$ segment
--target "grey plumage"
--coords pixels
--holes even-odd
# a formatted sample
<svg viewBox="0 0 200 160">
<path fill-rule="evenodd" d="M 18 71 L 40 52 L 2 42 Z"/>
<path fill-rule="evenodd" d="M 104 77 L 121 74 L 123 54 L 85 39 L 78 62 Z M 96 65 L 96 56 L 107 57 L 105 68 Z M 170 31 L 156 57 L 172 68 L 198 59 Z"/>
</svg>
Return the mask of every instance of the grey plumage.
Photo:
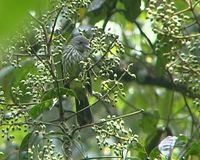
<svg viewBox="0 0 200 160">
<path fill-rule="evenodd" d="M 79 62 L 85 59 L 80 55 L 80 54 L 72 45 L 68 45 L 65 49 L 63 57 L 63 72 L 69 76 L 70 78 L 71 79 L 76 78 L 80 72 L 81 68 L 79 67 L 81 67 L 79 63 L 81 63 Z"/>
<path fill-rule="evenodd" d="M 63 72 L 65 77 L 68 76 L 69 78 L 68 82 L 67 82 L 66 86 L 72 88 L 75 92 L 77 96 L 76 100 L 75 98 L 76 106 L 76 110 L 79 111 L 88 106 L 89 105 L 89 101 L 88 101 L 86 88 L 81 85 L 83 84 L 73 84 L 73 79 L 77 78 L 82 70 L 82 65 L 81 67 L 80 61 L 83 61 L 88 57 L 89 51 L 88 52 L 89 46 L 89 42 L 85 37 L 81 36 L 75 36 L 70 42 L 64 49 L 62 60 Z M 84 125 L 92 122 L 92 115 L 90 109 L 91 108 L 89 108 L 77 114 L 77 118 L 79 125 Z"/>
<path fill-rule="evenodd" d="M 81 36 L 76 36 L 76 37 L 72 39 L 69 45 L 68 44 L 66 48 L 64 48 L 64 52 L 62 60 L 63 66 L 63 72 L 69 74 L 69 78 L 71 78 L 72 79 L 77 77 L 81 71 L 81 68 L 80 61 L 82 61 L 86 58 L 88 57 L 89 42 L 88 41 L 85 37 Z"/>
</svg>

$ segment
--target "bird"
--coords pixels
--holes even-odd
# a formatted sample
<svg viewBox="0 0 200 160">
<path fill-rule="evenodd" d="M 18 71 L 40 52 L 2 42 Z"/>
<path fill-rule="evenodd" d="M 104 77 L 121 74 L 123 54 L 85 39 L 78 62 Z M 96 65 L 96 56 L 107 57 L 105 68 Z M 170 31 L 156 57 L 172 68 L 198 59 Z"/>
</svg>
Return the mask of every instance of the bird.
<svg viewBox="0 0 200 160">
<path fill-rule="evenodd" d="M 82 35 L 78 35 L 74 37 L 73 37 L 67 46 L 65 46 L 63 51 L 62 60 L 63 76 L 66 77 L 67 75 L 67 80 L 65 81 L 64 86 L 71 89 L 75 92 L 75 99 L 76 111 L 79 111 L 83 109 L 88 106 L 89 106 L 89 102 L 88 98 L 87 93 L 92 91 L 91 90 L 90 85 L 84 86 L 80 81 L 78 82 L 73 79 L 79 78 L 78 77 L 83 69 L 82 64 L 81 66 L 80 62 L 85 60 L 89 55 L 90 46 L 89 44 L 89 40 L 85 37 Z M 93 121 L 92 113 L 90 108 L 86 108 L 86 109 L 78 113 L 77 114 L 77 121 L 80 126 L 81 126 L 92 123 Z"/>
</svg>

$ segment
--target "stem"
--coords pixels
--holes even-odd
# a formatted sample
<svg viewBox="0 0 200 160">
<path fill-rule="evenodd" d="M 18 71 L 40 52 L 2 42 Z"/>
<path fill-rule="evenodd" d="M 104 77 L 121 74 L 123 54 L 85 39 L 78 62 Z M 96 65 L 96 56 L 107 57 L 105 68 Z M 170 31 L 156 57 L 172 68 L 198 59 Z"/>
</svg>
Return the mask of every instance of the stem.
<svg viewBox="0 0 200 160">
<path fill-rule="evenodd" d="M 107 24 L 110 19 L 114 13 L 116 13 L 114 9 L 115 9 L 117 2 L 117 0 L 115 0 L 115 1 L 112 6 L 108 8 L 107 15 L 104 21 L 103 26 L 102 27 L 104 31 L 105 29 Z"/>
<path fill-rule="evenodd" d="M 169 112 L 167 117 L 166 128 L 168 128 L 170 121 L 171 118 L 170 117 L 172 113 L 172 109 L 174 100 L 174 84 L 172 74 L 171 76 L 170 72 L 168 72 L 169 77 L 172 84 L 172 90 L 171 97 L 170 101 Z"/>
<path fill-rule="evenodd" d="M 193 8 L 191 0 L 189 0 L 188 4 L 189 2 L 189 7 L 193 15 L 195 20 L 199 27 L 200 27 L 200 23 L 196 14 L 194 10 L 194 6 Z"/>
<path fill-rule="evenodd" d="M 181 151 L 179 157 L 180 160 L 187 152 L 187 149 L 192 141 L 194 134 L 193 135 L 194 129 L 195 119 L 191 109 L 188 103 L 185 95 L 183 95 L 183 97 L 185 104 L 186 108 L 187 108 L 191 118 L 191 122 L 192 121 L 190 137 L 188 141 Z"/>
<path fill-rule="evenodd" d="M 192 123 L 191 126 L 191 133 L 190 133 L 192 137 L 194 129 L 195 119 L 191 109 L 188 103 L 185 95 L 183 95 L 183 100 L 184 98 L 185 105 L 188 111 L 191 118 Z"/>
<path fill-rule="evenodd" d="M 140 25 L 137 21 L 134 21 L 135 24 L 139 30 L 142 36 L 143 35 L 145 37 L 148 43 L 152 50 L 154 50 L 154 47 L 151 41 L 147 35 L 145 34 Z"/>
<path fill-rule="evenodd" d="M 58 18 L 62 10 L 62 7 L 61 7 L 58 12 L 55 18 L 52 28 L 51 34 L 49 40 L 47 44 L 47 47 L 50 48 L 52 41 L 53 36 L 55 29 Z"/>
<path fill-rule="evenodd" d="M 48 33 L 44 23 L 39 20 L 30 14 L 28 15 L 35 20 L 42 28 L 43 32 L 45 36 L 45 42 L 48 43 Z"/>
<path fill-rule="evenodd" d="M 0 105 L 9 106 L 17 106 L 22 105 L 26 106 L 30 105 L 34 105 L 39 104 L 37 102 L 33 103 L 35 102 L 29 103 L 6 103 L 0 102 Z"/>
<path fill-rule="evenodd" d="M 99 157 L 95 156 L 97 157 L 89 157 L 91 158 L 88 157 L 81 160 L 91 160 L 96 159 L 94 160 L 99 159 L 114 159 L 112 158 L 116 159 L 120 159 L 123 157 L 119 156 L 97 156 Z M 126 157 L 126 160 L 133 160 L 136 158 L 132 157 Z"/>
<path fill-rule="evenodd" d="M 58 12 L 55 18 L 52 28 L 51 34 L 49 40 L 46 45 L 47 45 L 47 51 L 49 56 L 50 54 L 50 63 L 48 60 L 47 63 L 49 64 L 50 68 L 50 72 L 54 80 L 56 88 L 57 88 L 58 99 L 59 103 L 59 110 L 60 120 L 63 121 L 64 119 L 64 112 L 62 104 L 62 96 L 60 94 L 60 88 L 59 83 L 56 76 L 54 72 L 55 68 L 55 67 L 54 63 L 55 65 L 51 52 L 51 45 L 53 36 L 55 29 L 56 24 L 60 13 L 62 11 L 62 7 L 61 7 Z"/>
<path fill-rule="evenodd" d="M 138 111 L 123 115 L 115 117 L 110 118 L 107 120 L 114 120 L 121 119 L 132 116 L 138 114 L 142 113 L 145 111 L 142 109 L 140 110 L 138 110 Z M 107 121 L 99 121 L 101 122 L 96 122 L 82 126 L 78 127 L 73 130 L 71 135 L 72 135 L 73 138 L 73 134 L 74 135 L 76 131 L 86 128 L 96 125 L 102 124 L 106 122 Z"/>
<path fill-rule="evenodd" d="M 57 89 L 58 98 L 59 102 L 59 110 L 60 120 L 63 121 L 64 119 L 64 112 L 62 104 L 62 98 L 60 94 L 60 90 L 59 83 L 56 76 L 54 72 L 55 68 L 54 63 L 51 52 L 51 45 L 53 37 L 54 32 L 58 17 L 62 9 L 62 7 L 61 7 L 58 12 L 55 18 L 52 28 L 51 34 L 49 40 L 48 37 L 48 33 L 44 24 L 40 21 L 31 15 L 30 16 L 42 27 L 45 37 L 45 43 L 47 47 L 47 51 L 46 49 L 47 54 L 50 58 L 50 59 L 46 61 L 46 63 L 35 53 L 34 54 L 42 63 L 47 68 L 51 75 L 54 81 L 56 89 Z M 47 63 L 47 66 L 46 64 Z"/>
<path fill-rule="evenodd" d="M 181 36 L 182 35 L 176 35 L 178 36 L 175 35 L 171 35 L 166 37 L 170 37 L 170 36 L 176 39 L 188 39 L 198 37 L 200 36 L 200 33 L 196 33 L 198 34 L 185 35 Z M 166 36 L 166 34 L 161 31 L 157 30 L 156 31 L 156 32 L 164 36 Z"/>
</svg>

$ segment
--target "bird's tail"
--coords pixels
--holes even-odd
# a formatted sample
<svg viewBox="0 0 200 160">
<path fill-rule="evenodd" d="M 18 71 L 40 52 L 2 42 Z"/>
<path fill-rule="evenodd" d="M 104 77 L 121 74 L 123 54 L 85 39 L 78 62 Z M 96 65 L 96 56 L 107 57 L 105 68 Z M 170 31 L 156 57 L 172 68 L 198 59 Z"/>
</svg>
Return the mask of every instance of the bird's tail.
<svg viewBox="0 0 200 160">
<path fill-rule="evenodd" d="M 81 126 L 92 123 L 93 121 L 91 110 L 92 109 L 88 108 L 84 110 L 77 114 L 77 120 L 79 125 Z M 89 106 L 89 102 L 87 96 L 88 95 L 81 95 L 81 96 L 75 99 L 76 106 L 76 110 L 79 111 L 83 109 L 88 106 Z"/>
</svg>

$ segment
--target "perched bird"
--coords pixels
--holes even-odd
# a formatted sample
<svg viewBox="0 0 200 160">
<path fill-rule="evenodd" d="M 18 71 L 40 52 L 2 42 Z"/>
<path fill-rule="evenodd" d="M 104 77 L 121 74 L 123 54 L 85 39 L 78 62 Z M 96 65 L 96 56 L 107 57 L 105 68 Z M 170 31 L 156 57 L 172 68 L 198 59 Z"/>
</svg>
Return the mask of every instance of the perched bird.
<svg viewBox="0 0 200 160">
<path fill-rule="evenodd" d="M 88 106 L 89 106 L 89 103 L 87 95 L 88 89 L 87 87 L 84 87 L 82 83 L 74 81 L 75 78 L 77 78 L 82 70 L 82 65 L 81 67 L 80 61 L 84 61 L 89 55 L 89 50 L 90 48 L 88 39 L 81 35 L 79 35 L 74 37 L 64 49 L 62 60 L 63 73 L 64 77 L 68 76 L 68 79 L 65 84 L 65 86 L 74 90 L 76 94 L 75 102 L 76 104 L 76 110 L 79 111 Z M 88 108 L 84 110 L 77 114 L 77 119 L 78 123 L 80 126 L 92 123 L 93 120 L 92 115 L 90 108 Z"/>
</svg>

